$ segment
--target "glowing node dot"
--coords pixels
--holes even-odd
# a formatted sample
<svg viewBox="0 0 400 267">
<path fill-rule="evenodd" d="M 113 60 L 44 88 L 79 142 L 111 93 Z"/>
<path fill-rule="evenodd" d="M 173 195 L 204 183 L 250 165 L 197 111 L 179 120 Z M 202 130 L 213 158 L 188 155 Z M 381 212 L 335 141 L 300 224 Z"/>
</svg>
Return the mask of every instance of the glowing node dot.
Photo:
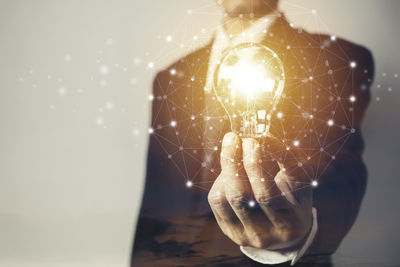
<svg viewBox="0 0 400 267">
<path fill-rule="evenodd" d="M 278 112 L 277 115 L 278 118 L 282 118 L 283 116 L 284 115 L 280 112 Z"/>
<path fill-rule="evenodd" d="M 65 54 L 64 60 L 67 62 L 71 62 L 72 58 L 71 55 L 67 54 L 66 56 Z"/>
<path fill-rule="evenodd" d="M 317 187 L 318 185 L 318 181 L 314 180 L 311 182 L 311 184 L 313 187 Z"/>
<path fill-rule="evenodd" d="M 154 133 L 154 129 L 153 128 L 149 128 L 148 131 L 149 134 L 153 134 Z"/>
<path fill-rule="evenodd" d="M 154 68 L 154 63 L 153 62 L 149 62 L 148 65 L 148 66 L 150 69 Z"/>
<path fill-rule="evenodd" d="M 357 65 L 358 64 L 354 61 L 352 61 L 351 63 L 350 61 L 350 66 L 351 68 L 355 68 Z"/>
<path fill-rule="evenodd" d="M 170 72 L 171 75 L 175 75 L 176 74 L 176 70 L 175 69 L 171 69 Z"/>
<path fill-rule="evenodd" d="M 334 122 L 331 118 L 330 121 L 329 119 L 327 123 L 328 125 L 329 126 L 333 126 L 334 124 Z"/>
<path fill-rule="evenodd" d="M 192 181 L 187 181 L 186 184 L 186 186 L 190 188 L 190 187 L 194 186 L 193 185 Z"/>
<path fill-rule="evenodd" d="M 99 125 L 103 125 L 104 123 L 104 119 L 100 117 L 96 119 L 96 124 Z"/>
<path fill-rule="evenodd" d="M 331 41 L 335 41 L 336 40 L 336 36 L 333 35 L 330 37 Z"/>
<path fill-rule="evenodd" d="M 356 98 L 353 94 L 352 97 L 351 95 L 349 99 L 350 101 L 351 102 L 355 102 L 356 100 Z"/>
<path fill-rule="evenodd" d="M 133 59 L 133 61 L 135 65 L 139 65 L 141 63 L 141 59 L 137 57 Z"/>
<path fill-rule="evenodd" d="M 176 127 L 177 123 L 176 121 L 171 121 L 170 124 L 171 127 Z"/>
<path fill-rule="evenodd" d="M 101 65 L 99 68 L 99 70 L 100 74 L 105 75 L 107 75 L 109 72 L 110 71 L 108 66 L 106 65 Z"/>
<path fill-rule="evenodd" d="M 60 96 L 64 96 L 66 93 L 66 89 L 62 87 L 60 89 L 59 87 L 58 93 Z"/>
<path fill-rule="evenodd" d="M 173 36 L 170 35 L 166 36 L 166 40 L 167 42 L 171 42 L 172 41 L 172 37 Z"/>
<path fill-rule="evenodd" d="M 254 203 L 256 202 L 252 200 L 250 201 L 249 201 L 248 205 L 249 203 L 249 207 L 254 207 L 256 203 Z"/>
<path fill-rule="evenodd" d="M 296 139 L 293 143 L 294 146 L 297 147 L 299 146 L 300 142 L 297 140 Z"/>
<path fill-rule="evenodd" d="M 154 94 L 153 96 L 152 94 L 148 96 L 148 98 L 150 101 L 154 100 Z"/>
<path fill-rule="evenodd" d="M 311 12 L 314 16 L 317 12 L 314 8 Z"/>
</svg>

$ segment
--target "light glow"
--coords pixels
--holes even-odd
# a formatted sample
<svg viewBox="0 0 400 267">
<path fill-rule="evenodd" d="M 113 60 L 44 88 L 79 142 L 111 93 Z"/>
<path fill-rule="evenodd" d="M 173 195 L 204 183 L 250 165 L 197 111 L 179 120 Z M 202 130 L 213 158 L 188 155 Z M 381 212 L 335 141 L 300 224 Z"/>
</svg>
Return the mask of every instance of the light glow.
<svg viewBox="0 0 400 267">
<path fill-rule="evenodd" d="M 240 61 L 237 65 L 223 68 L 222 67 L 219 74 L 221 78 L 231 79 L 231 83 L 229 85 L 233 96 L 238 92 L 242 95 L 252 98 L 255 98 L 261 92 L 266 92 L 271 93 L 275 86 L 275 81 L 269 77 L 269 73 L 266 73 L 265 67 L 259 64 L 255 64 L 248 59 Z"/>
<path fill-rule="evenodd" d="M 269 135 L 270 121 L 276 111 L 276 107 L 280 100 L 283 91 L 285 78 L 283 65 L 277 54 L 268 48 L 260 44 L 250 43 L 244 43 L 226 51 L 219 62 L 214 74 L 214 86 L 213 88 L 217 98 L 224 107 L 230 118 L 232 130 L 233 131 L 244 137 L 260 137 Z M 282 117 L 281 113 L 278 117 Z"/>
</svg>

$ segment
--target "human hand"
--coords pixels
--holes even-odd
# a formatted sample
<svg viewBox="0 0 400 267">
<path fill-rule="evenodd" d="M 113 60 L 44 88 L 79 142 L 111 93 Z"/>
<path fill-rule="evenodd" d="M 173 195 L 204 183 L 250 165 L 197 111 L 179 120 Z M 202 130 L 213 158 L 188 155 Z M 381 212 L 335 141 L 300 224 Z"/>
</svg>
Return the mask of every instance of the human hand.
<svg viewBox="0 0 400 267">
<path fill-rule="evenodd" d="M 222 231 L 234 242 L 239 245 L 272 250 L 296 247 L 302 244 L 307 236 L 312 225 L 312 191 L 304 179 L 301 172 L 288 172 L 290 162 L 280 162 L 272 161 L 262 150 L 258 140 L 250 138 L 242 139 L 234 133 L 227 133 L 223 140 L 221 152 L 221 167 L 222 171 L 214 183 L 209 193 L 208 200 L 217 222 Z M 278 149 L 275 144 L 269 146 L 269 150 Z"/>
</svg>

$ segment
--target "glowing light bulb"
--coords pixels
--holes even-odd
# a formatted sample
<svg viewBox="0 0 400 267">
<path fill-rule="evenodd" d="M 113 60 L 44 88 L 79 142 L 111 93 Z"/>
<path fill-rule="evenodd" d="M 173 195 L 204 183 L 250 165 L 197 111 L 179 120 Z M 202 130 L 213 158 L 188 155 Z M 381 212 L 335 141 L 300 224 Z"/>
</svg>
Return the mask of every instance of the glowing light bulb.
<svg viewBox="0 0 400 267">
<path fill-rule="evenodd" d="M 214 92 L 227 113 L 230 119 L 232 131 L 244 137 L 250 137 L 257 138 L 269 135 L 270 122 L 282 95 L 285 79 L 283 64 L 275 52 L 268 48 L 260 44 L 250 43 L 245 43 L 234 47 L 230 50 L 226 51 L 214 73 Z"/>
</svg>

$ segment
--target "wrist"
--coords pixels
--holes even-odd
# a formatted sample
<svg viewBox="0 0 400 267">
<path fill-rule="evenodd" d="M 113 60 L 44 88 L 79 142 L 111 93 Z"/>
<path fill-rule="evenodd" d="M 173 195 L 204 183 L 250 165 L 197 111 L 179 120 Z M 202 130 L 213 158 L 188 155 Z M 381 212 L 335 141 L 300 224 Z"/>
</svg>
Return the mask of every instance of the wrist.
<svg viewBox="0 0 400 267">
<path fill-rule="evenodd" d="M 283 248 L 278 250 L 265 249 L 261 249 L 249 247 L 240 246 L 241 251 L 247 256 L 253 260 L 260 263 L 265 264 L 279 264 L 285 262 L 291 261 L 291 265 L 294 265 L 307 251 L 313 241 L 315 236 L 318 229 L 317 214 L 317 210 L 314 208 L 312 208 L 312 224 L 310 230 L 304 239 L 299 239 L 298 243 L 290 247 Z"/>
</svg>

